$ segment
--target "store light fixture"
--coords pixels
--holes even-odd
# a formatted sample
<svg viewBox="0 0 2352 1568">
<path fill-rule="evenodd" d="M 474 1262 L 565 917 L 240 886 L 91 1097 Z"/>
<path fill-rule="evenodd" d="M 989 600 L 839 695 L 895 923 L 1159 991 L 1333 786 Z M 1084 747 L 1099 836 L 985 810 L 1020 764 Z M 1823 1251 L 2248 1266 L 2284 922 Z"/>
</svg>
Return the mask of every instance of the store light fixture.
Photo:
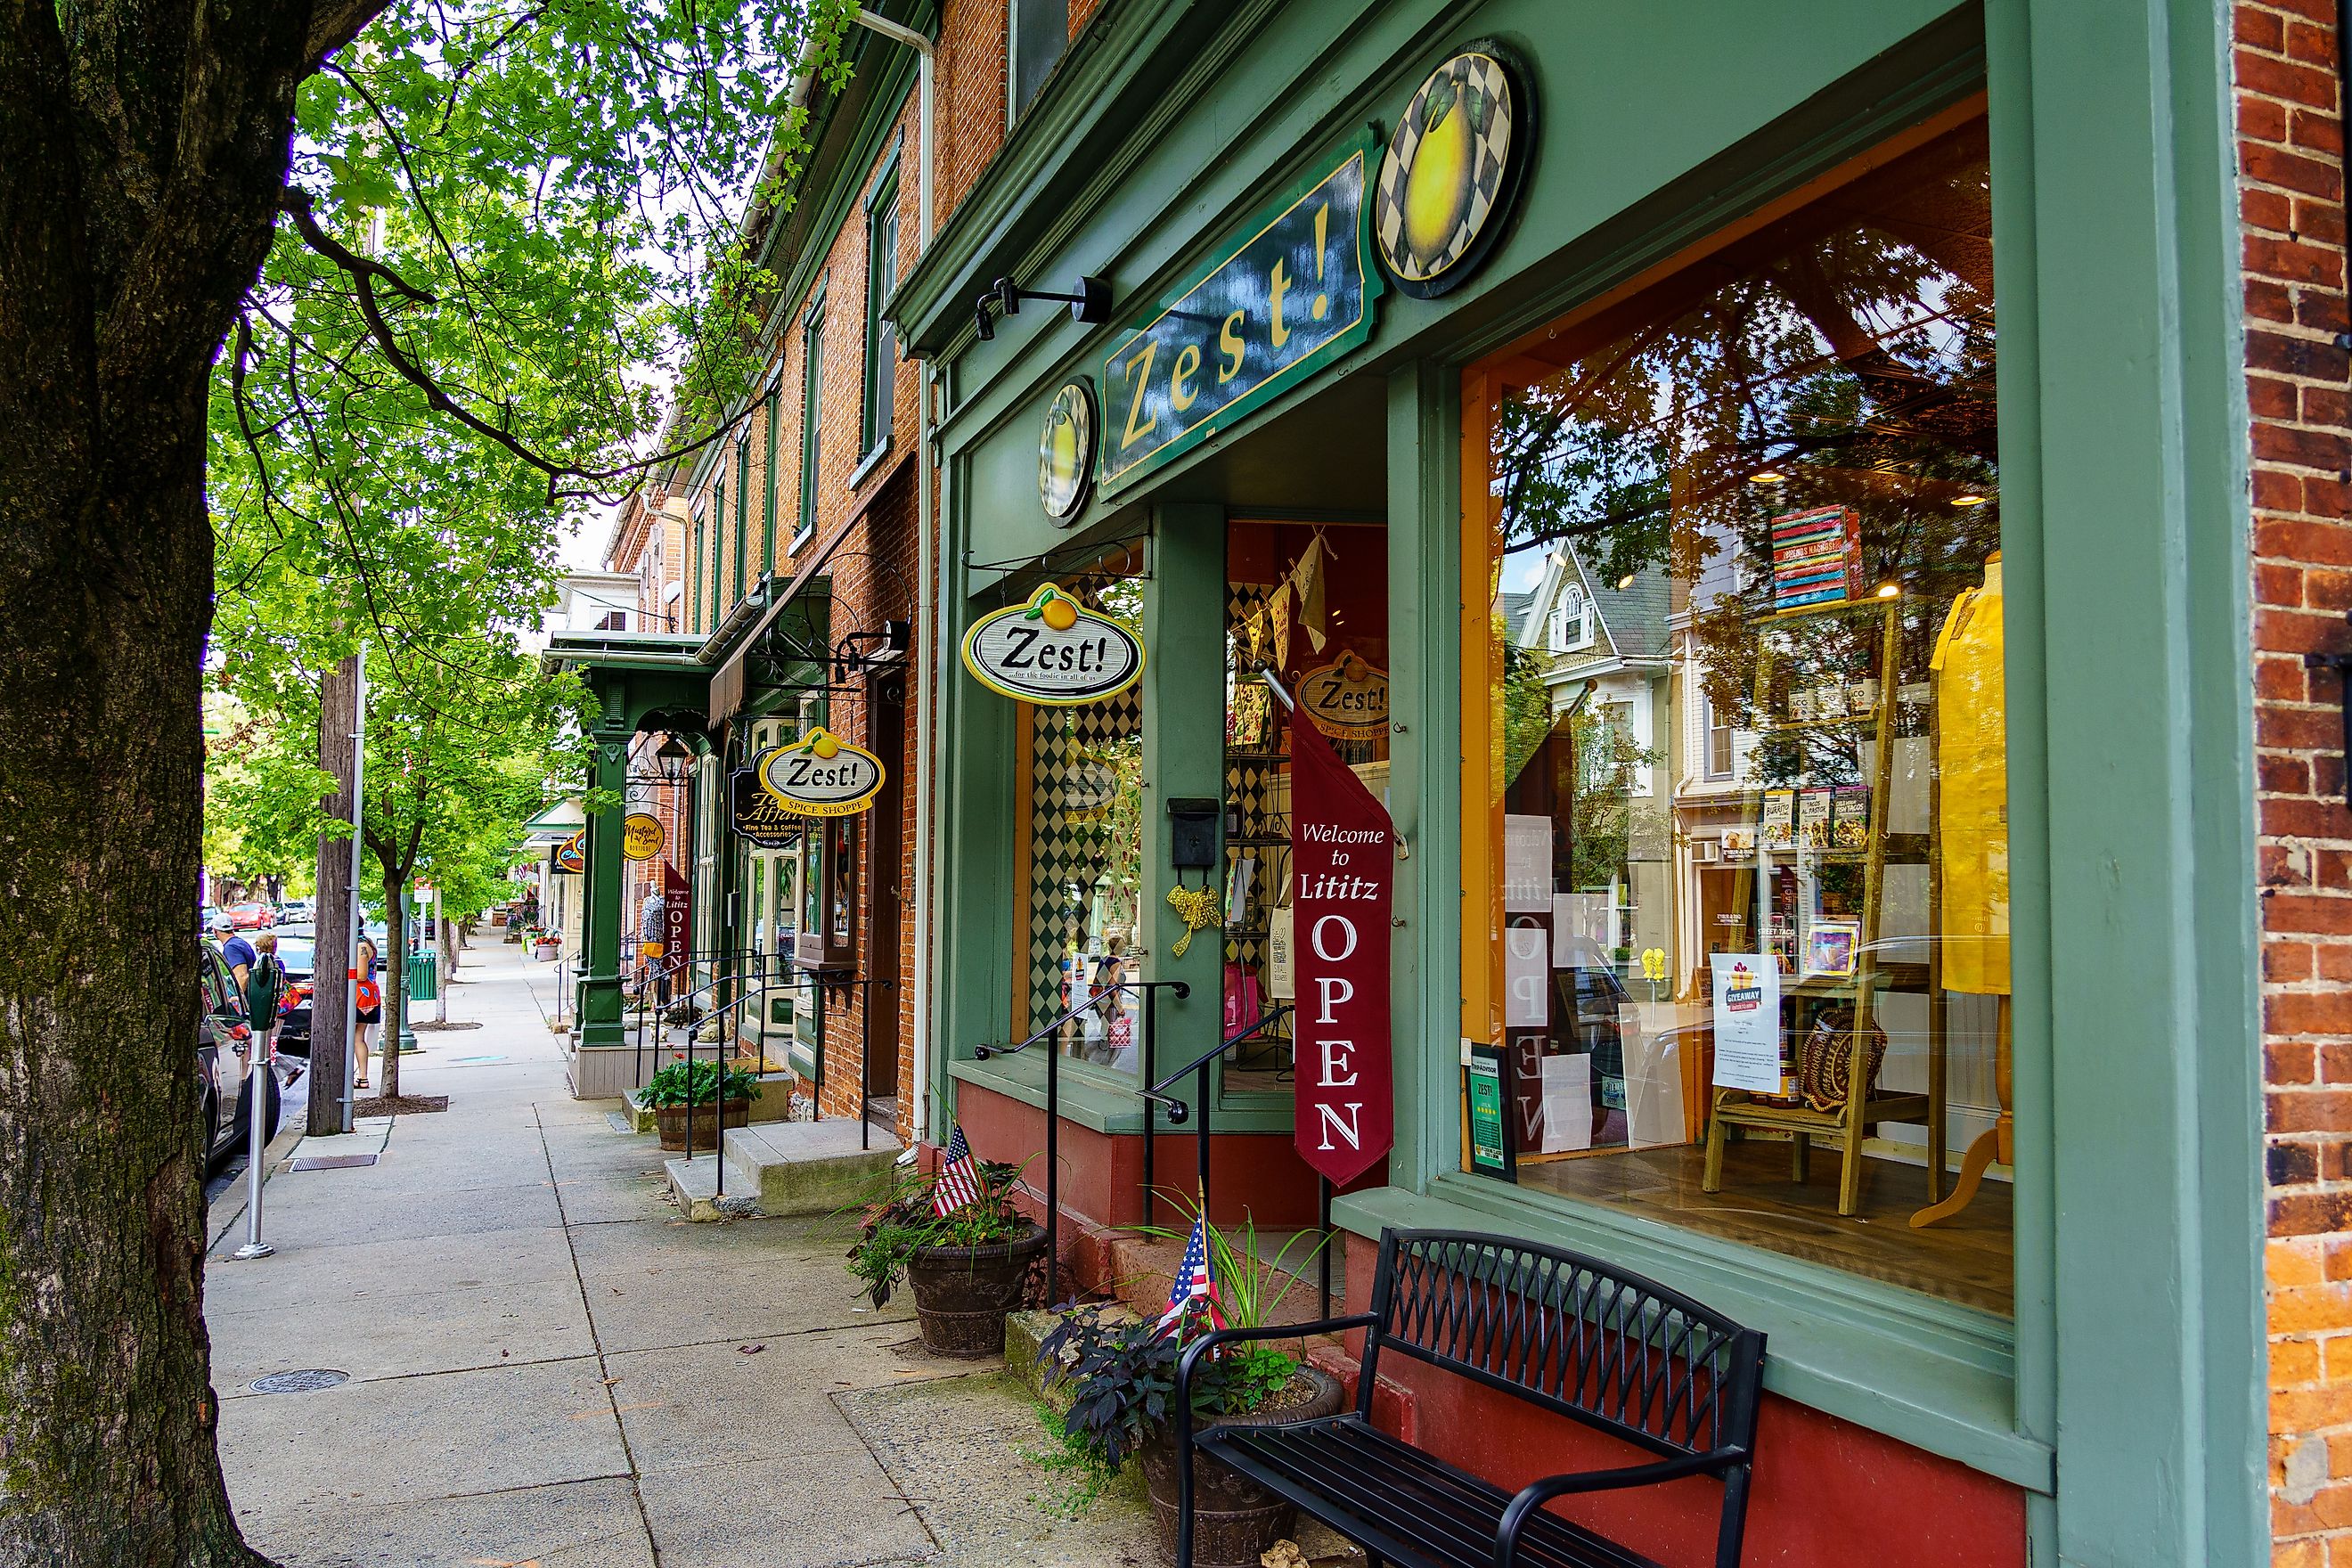
<svg viewBox="0 0 2352 1568">
<path fill-rule="evenodd" d="M 1980 494 L 1970 492 L 1954 498 L 1951 504 L 1959 508 L 1974 508 L 1987 504 L 1990 498 Z"/>
<path fill-rule="evenodd" d="M 1895 599 L 1901 592 L 1899 583 L 1889 581 L 1881 584 L 1875 591 L 1875 597 L 1884 600 Z"/>
<path fill-rule="evenodd" d="M 1782 471 L 1769 468 L 1766 468 L 1759 470 L 1749 476 L 1748 483 L 1765 486 L 1775 485 L 1784 482 L 1789 476 Z"/>
<path fill-rule="evenodd" d="M 685 766 L 692 761 L 692 752 L 674 734 L 668 737 L 655 753 L 662 776 L 672 784 L 677 782 Z"/>
<path fill-rule="evenodd" d="M 1617 584 L 1618 590 L 1622 592 L 1630 589 L 1635 579 L 1635 574 L 1629 573 L 1620 578 Z"/>
</svg>

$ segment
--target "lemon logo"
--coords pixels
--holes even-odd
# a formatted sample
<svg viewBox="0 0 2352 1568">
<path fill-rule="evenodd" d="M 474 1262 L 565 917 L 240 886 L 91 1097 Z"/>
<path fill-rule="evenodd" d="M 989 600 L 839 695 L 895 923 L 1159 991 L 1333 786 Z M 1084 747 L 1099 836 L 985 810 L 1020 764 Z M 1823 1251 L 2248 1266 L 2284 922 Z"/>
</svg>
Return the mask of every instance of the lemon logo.
<svg viewBox="0 0 2352 1568">
<path fill-rule="evenodd" d="M 1095 442 L 1095 407 L 1090 386 L 1081 379 L 1061 386 L 1047 408 L 1040 439 L 1039 484 L 1041 500 L 1049 517 L 1064 524 L 1075 520 L 1087 500 L 1093 463 Z"/>
<path fill-rule="evenodd" d="M 1382 162 L 1375 196 L 1374 226 L 1382 261 L 1404 291 L 1424 298 L 1441 294 L 1466 279 L 1498 235 L 1519 177 L 1530 110 L 1506 57 L 1492 46 L 1478 45 L 1455 53 L 1429 74 L 1400 116 Z"/>
</svg>

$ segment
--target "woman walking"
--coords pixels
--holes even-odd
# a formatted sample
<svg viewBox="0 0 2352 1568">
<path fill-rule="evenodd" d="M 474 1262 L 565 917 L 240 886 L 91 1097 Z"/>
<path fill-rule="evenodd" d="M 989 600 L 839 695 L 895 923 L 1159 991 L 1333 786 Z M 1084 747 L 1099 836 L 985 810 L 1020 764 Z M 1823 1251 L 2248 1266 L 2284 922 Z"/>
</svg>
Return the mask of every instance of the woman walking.
<svg viewBox="0 0 2352 1568">
<path fill-rule="evenodd" d="M 377 977 L 379 963 L 377 950 L 372 939 L 362 936 L 357 946 L 356 963 L 349 973 L 355 985 L 354 1088 L 369 1088 L 369 1063 L 373 1034 L 382 1020 L 382 992 Z"/>
</svg>

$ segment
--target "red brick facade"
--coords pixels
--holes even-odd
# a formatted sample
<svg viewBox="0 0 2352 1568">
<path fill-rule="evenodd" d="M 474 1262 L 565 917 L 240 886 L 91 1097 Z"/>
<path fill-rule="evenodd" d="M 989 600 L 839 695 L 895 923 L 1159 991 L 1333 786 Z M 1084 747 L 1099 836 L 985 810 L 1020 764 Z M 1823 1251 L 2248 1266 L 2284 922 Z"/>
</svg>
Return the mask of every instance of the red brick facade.
<svg viewBox="0 0 2352 1568">
<path fill-rule="evenodd" d="M 2346 229 L 2333 0 L 2287 0 L 2234 5 L 2236 99 L 2245 292 L 2247 385 L 2252 416 L 2257 784 L 2263 916 L 2263 1015 L 2266 1095 L 2272 1489 L 2275 1563 L 2314 1568 L 2352 1563 L 2352 817 L 2346 810 L 2336 677 L 2305 669 L 2305 653 L 2346 647 L 2345 610 L 2352 607 L 2352 441 L 2347 441 Z"/>
</svg>

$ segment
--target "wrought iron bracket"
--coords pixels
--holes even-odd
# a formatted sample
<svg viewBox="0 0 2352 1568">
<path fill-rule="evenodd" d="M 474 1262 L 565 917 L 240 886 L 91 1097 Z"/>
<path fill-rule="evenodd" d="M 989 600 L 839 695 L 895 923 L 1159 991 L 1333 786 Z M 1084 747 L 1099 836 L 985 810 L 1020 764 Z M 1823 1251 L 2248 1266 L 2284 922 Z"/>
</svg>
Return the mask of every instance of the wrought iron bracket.
<svg viewBox="0 0 2352 1568">
<path fill-rule="evenodd" d="M 2339 679 L 2338 703 L 2341 717 L 2345 773 L 2345 804 L 2352 809 L 2352 652 L 2309 653 L 2304 658 L 2306 670 L 2326 669 L 2334 671 Z M 2352 624 L 2352 613 L 2347 613 L 2347 621 Z"/>
</svg>

